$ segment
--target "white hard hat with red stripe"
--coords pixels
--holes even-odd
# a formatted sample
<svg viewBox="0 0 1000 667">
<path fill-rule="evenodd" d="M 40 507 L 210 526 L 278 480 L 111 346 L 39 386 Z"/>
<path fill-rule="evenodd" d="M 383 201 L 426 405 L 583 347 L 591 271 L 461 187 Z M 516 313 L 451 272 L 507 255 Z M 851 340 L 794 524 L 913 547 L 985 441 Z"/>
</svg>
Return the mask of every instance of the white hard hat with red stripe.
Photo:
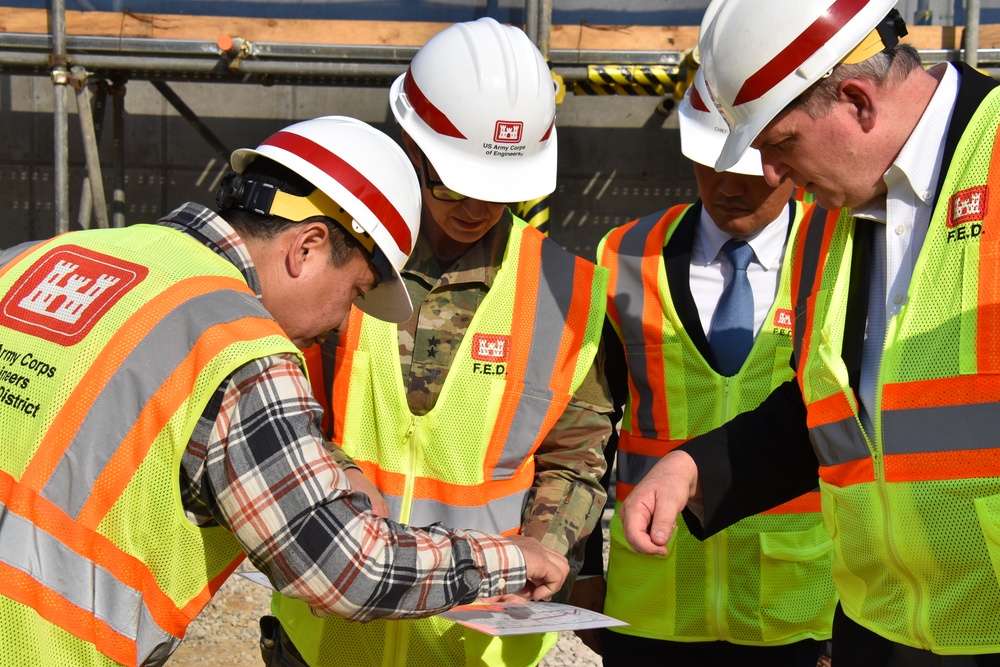
<svg viewBox="0 0 1000 667">
<path fill-rule="evenodd" d="M 328 116 L 296 123 L 274 134 L 255 149 L 237 149 L 231 156 L 232 168 L 239 174 L 258 156 L 264 156 L 288 168 L 314 185 L 319 193 L 309 197 L 294 197 L 280 192 L 268 199 L 268 210 L 257 211 L 297 220 L 321 214 L 337 220 L 368 249 L 381 276 L 378 285 L 354 302 L 360 309 L 377 318 L 394 322 L 406 321 L 412 313 L 411 302 L 399 275 L 412 250 L 419 229 L 420 211 L 420 186 L 411 163 L 400 146 L 384 133 L 359 120 L 341 116 Z"/>
<path fill-rule="evenodd" d="M 721 171 L 733 166 L 756 137 L 785 107 L 839 63 L 858 63 L 894 45 L 906 31 L 898 12 L 890 15 L 896 0 L 725 0 L 700 38 L 699 45 L 707 89 L 731 129 L 715 168 Z"/>
<path fill-rule="evenodd" d="M 519 202 L 548 195 L 556 188 L 555 84 L 544 58 L 521 29 L 500 24 L 488 17 L 473 21 L 453 24 L 428 40 L 413 58 L 408 71 L 395 80 L 390 89 L 390 106 L 397 121 L 427 157 L 446 187 L 471 198 L 495 202 Z"/>
<path fill-rule="evenodd" d="M 723 118 L 714 107 L 705 89 L 703 72 L 699 69 L 696 73 L 693 83 L 687 90 L 678 108 L 678 115 L 682 153 L 694 162 L 709 167 L 714 167 L 723 149 L 729 129 Z M 725 171 L 747 175 L 762 176 L 763 172 L 759 151 L 749 147 L 736 163 Z"/>
</svg>

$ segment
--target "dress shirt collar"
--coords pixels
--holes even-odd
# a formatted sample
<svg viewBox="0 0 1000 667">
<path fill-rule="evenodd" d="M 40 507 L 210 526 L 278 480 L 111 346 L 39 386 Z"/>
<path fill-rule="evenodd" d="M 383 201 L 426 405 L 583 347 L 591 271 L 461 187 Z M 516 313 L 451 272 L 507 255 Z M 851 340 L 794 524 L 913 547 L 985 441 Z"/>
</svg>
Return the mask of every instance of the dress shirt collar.
<svg viewBox="0 0 1000 667">
<path fill-rule="evenodd" d="M 776 218 L 753 235 L 745 239 L 754 251 L 756 261 L 767 271 L 779 265 L 788 231 L 789 210 L 787 205 Z M 704 206 L 702 206 L 691 257 L 692 261 L 707 265 L 717 260 L 720 255 L 722 246 L 732 237 L 720 229 L 713 221 Z"/>
<path fill-rule="evenodd" d="M 956 100 L 960 79 L 958 71 L 946 62 L 939 66 L 946 69 L 926 109 L 898 155 L 883 177 L 888 193 L 854 209 L 853 214 L 858 217 L 869 218 L 883 223 L 887 220 L 886 197 L 895 197 L 921 203 L 927 208 L 932 207 L 942 162 L 945 140 Z"/>
<path fill-rule="evenodd" d="M 192 237 L 234 265 L 240 272 L 258 299 L 262 299 L 260 280 L 246 246 L 235 230 L 221 217 L 211 210 L 197 203 L 189 202 L 182 205 L 172 212 L 159 220 L 157 224 L 172 227 Z"/>
</svg>

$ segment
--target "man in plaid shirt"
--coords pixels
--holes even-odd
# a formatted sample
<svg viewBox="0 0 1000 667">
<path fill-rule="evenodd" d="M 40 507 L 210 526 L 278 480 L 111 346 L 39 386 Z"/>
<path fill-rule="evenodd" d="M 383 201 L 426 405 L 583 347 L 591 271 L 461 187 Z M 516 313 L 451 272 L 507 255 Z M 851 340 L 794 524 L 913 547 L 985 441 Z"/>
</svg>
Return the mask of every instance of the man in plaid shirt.
<svg viewBox="0 0 1000 667">
<path fill-rule="evenodd" d="M 51 383 L 34 382 L 23 393 L 41 407 L 34 416 L 0 412 L 2 428 L 0 507 L 13 519 L 0 526 L 0 562 L 13 571 L 0 582 L 0 625 L 19 636 L 14 646 L 0 639 L 6 655 L 27 664 L 102 664 L 107 660 L 159 666 L 177 646 L 187 625 L 225 578 L 243 551 L 281 593 L 306 601 L 319 615 L 335 614 L 358 620 L 428 616 L 476 599 L 512 594 L 540 600 L 559 590 L 569 570 L 565 558 L 531 540 L 441 527 L 411 528 L 375 516 L 367 497 L 350 486 L 349 477 L 323 445 L 320 413 L 297 351 L 321 340 L 344 320 L 353 302 L 380 318 L 407 317 L 411 306 L 397 274 L 411 249 L 419 218 L 419 186 L 404 154 L 391 139 L 357 120 L 328 116 L 287 127 L 256 149 L 233 153 L 233 170 L 219 190 L 219 212 L 188 202 L 149 228 L 82 231 L 0 253 L 0 286 L 6 314 L 0 318 L 0 345 L 49 345 L 51 336 L 9 322 L 5 315 L 29 300 L 9 297 L 34 279 L 36 265 L 54 252 L 72 252 L 135 268 L 155 287 L 152 304 L 184 282 L 191 285 L 174 308 L 189 307 L 194 317 L 215 318 L 224 326 L 235 321 L 261 321 L 276 332 L 265 349 L 259 333 L 248 332 L 221 385 L 196 385 L 188 402 L 206 406 L 186 432 L 151 429 L 164 385 L 153 387 L 148 404 L 131 395 L 151 385 L 142 375 L 152 367 L 169 369 L 175 344 L 181 346 L 181 366 L 200 356 L 208 333 L 179 341 L 191 327 L 174 329 L 168 308 L 146 329 L 135 350 L 152 339 L 151 355 L 123 355 L 107 371 L 108 394 L 121 400 L 94 400 L 77 433 L 66 436 L 65 452 L 46 451 L 51 433 L 37 432 L 40 422 L 70 423 L 68 413 L 78 414 L 69 362 L 52 368 Z M 148 311 L 138 296 L 95 314 L 97 339 L 52 353 L 108 364 L 121 333 Z M 158 487 L 136 495 L 135 487 L 179 475 L 169 452 L 181 449 L 187 437 L 179 467 L 181 514 L 163 510 L 156 497 L 175 497 Z M 53 490 L 31 488 L 34 471 L 53 460 L 51 480 L 59 479 L 62 461 L 72 458 L 73 484 Z M 93 572 L 95 564 L 115 576 L 98 578 L 82 609 L 74 567 Z M 37 536 L 25 550 L 4 535 L 14 527 L 30 526 Z M 191 523 L 215 536 L 192 558 Z M 48 612 L 54 598 L 75 603 L 73 622 Z M 236 287 L 207 289 L 204 304 L 189 294 L 212 280 Z M 92 461 L 107 451 L 109 462 L 87 489 L 85 476 L 105 462 Z M 119 455 L 136 440 L 142 441 L 135 461 Z M 118 500 L 102 483 L 123 478 Z M 122 322 L 101 323 L 103 316 L 123 309 Z M 74 529 L 60 534 L 48 527 L 67 520 Z M 170 283 L 182 263 L 193 276 Z M 230 319 L 226 298 L 243 299 Z M 176 580 L 193 578 L 194 598 Z M 101 425 L 85 443 L 91 415 Z M 108 505 L 105 518 L 91 516 L 100 502 Z M 167 472 L 154 479 L 148 470 L 158 464 Z M 121 478 L 121 461 L 135 469 Z M 20 498 L 38 492 L 37 500 L 25 504 Z M 210 267 L 204 277 L 189 266 Z M 129 435 L 107 444 L 120 429 Z M 82 495 L 83 512 L 72 503 Z"/>
</svg>

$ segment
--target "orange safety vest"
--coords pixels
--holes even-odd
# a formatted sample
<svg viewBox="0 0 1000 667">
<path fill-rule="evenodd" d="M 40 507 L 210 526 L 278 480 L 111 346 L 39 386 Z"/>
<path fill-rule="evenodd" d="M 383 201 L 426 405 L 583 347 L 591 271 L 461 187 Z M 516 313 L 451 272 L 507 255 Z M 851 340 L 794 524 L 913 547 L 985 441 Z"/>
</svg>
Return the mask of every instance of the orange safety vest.
<svg viewBox="0 0 1000 667">
<path fill-rule="evenodd" d="M 136 225 L 128 228 L 74 232 L 32 247 L 0 269 L 0 514 L 0 632 L 5 633 L 4 660 L 12 664 L 53 666 L 160 664 L 177 647 L 187 627 L 244 556 L 238 542 L 224 527 L 195 527 L 185 516 L 178 489 L 178 464 L 201 413 L 218 387 L 236 368 L 254 358 L 295 350 L 233 265 L 184 234 L 162 226 Z"/>
</svg>

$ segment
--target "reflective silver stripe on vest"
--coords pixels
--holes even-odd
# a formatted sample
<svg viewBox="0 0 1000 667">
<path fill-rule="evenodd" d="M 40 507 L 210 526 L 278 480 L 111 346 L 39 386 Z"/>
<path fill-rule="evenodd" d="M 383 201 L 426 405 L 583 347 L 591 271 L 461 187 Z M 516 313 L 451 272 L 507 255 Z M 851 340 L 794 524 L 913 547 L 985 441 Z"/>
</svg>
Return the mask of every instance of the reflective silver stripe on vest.
<svg viewBox="0 0 1000 667">
<path fill-rule="evenodd" d="M 541 430 L 544 418 L 554 394 L 549 388 L 565 325 L 565 319 L 573 298 L 576 257 L 546 238 L 541 247 L 541 264 L 530 350 L 524 378 L 524 389 L 519 401 L 501 454 L 491 476 L 494 480 L 509 479 L 522 464 Z M 511 330 L 517 330 L 519 324 L 515 321 Z"/>
<path fill-rule="evenodd" d="M 269 317 L 254 295 L 231 290 L 223 290 L 200 296 L 183 302 L 159 322 L 128 356 L 94 401 L 75 436 L 40 493 L 75 519 L 89 496 L 95 482 L 119 447 L 151 398 L 169 376 L 181 364 L 204 331 L 213 326 L 237 320 L 257 311 L 261 317 Z"/>
<path fill-rule="evenodd" d="M 44 587 L 53 591 L 75 606 L 91 614 L 105 623 L 115 632 L 137 643 L 137 666 L 143 664 L 151 655 L 171 652 L 180 643 L 179 639 L 161 630 L 144 604 L 141 592 L 122 583 L 107 571 L 71 550 L 50 534 L 38 528 L 30 521 L 7 510 L 4 505 L 0 504 L 0 556 L 5 564 L 25 573 Z"/>
<path fill-rule="evenodd" d="M 857 419 L 852 416 L 838 421 L 810 428 L 809 432 L 814 451 L 821 466 L 833 466 L 870 457 L 870 452 Z"/>
<path fill-rule="evenodd" d="M 11 261 L 28 249 L 42 242 L 43 241 L 29 241 L 6 249 L 0 250 L 0 270 Z"/>
<path fill-rule="evenodd" d="M 650 456 L 624 451 L 619 449 L 617 453 L 617 477 L 618 481 L 635 486 L 638 484 L 660 459 L 660 457 Z"/>
<path fill-rule="evenodd" d="M 883 430 L 883 449 L 886 454 L 931 453 L 974 449 L 994 449 L 1000 424 L 995 403 L 979 403 L 958 405 L 883 411 L 881 415 Z"/>
<path fill-rule="evenodd" d="M 619 325 L 626 349 L 644 349 L 645 343 L 642 326 L 646 295 L 642 275 L 642 263 L 649 233 L 667 211 L 661 211 L 643 217 L 624 233 L 619 247 L 618 258 L 618 274 L 614 300 L 620 319 Z M 629 374 L 640 381 L 634 382 L 638 396 L 635 417 L 631 427 L 640 436 L 657 439 L 658 435 L 654 427 L 653 408 L 654 403 L 645 356 L 641 353 L 628 356 Z"/>
<path fill-rule="evenodd" d="M 435 523 L 441 523 L 446 526 L 464 529 L 473 529 L 493 533 L 515 530 L 520 527 L 522 510 L 528 491 L 524 490 L 492 501 L 484 506 L 456 506 L 429 499 L 414 499 L 411 503 L 410 514 L 407 524 L 416 527 L 428 526 Z M 390 508 L 392 517 L 401 517 L 402 501 L 400 496 L 383 495 Z"/>
</svg>

